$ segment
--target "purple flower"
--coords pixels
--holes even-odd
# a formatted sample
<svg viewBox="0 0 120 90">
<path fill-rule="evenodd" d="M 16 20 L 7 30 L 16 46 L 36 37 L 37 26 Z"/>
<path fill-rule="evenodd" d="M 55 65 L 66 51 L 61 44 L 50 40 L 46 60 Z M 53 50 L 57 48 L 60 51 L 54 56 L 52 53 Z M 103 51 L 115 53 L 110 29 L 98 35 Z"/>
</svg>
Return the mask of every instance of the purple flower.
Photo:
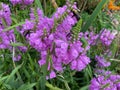
<svg viewBox="0 0 120 90">
<path fill-rule="evenodd" d="M 61 58 L 58 58 L 54 56 L 52 56 L 53 62 L 53 66 L 55 70 L 60 71 L 62 72 L 63 70 L 62 66 L 62 62 Z"/>
<path fill-rule="evenodd" d="M 77 61 L 75 60 L 74 59 L 71 63 L 71 67 L 70 65 L 71 70 L 76 70 L 77 66 Z"/>
<path fill-rule="evenodd" d="M 47 53 L 46 51 L 42 51 L 41 54 L 41 58 L 38 62 L 40 66 L 44 65 L 45 63 L 46 65 Z"/>
<path fill-rule="evenodd" d="M 38 62 L 40 66 L 40 67 L 46 63 L 46 60 L 39 60 Z"/>
<path fill-rule="evenodd" d="M 58 57 L 65 57 L 67 55 L 68 47 L 68 43 L 64 41 L 60 40 L 55 40 L 56 48 L 55 47 L 55 52 Z"/>
<path fill-rule="evenodd" d="M 50 74 L 50 79 L 55 78 L 56 77 L 56 73 L 53 71 L 51 71 Z"/>
<path fill-rule="evenodd" d="M 13 5 L 20 4 L 22 3 L 22 0 L 10 0 Z"/>
<path fill-rule="evenodd" d="M 64 14 L 64 13 L 67 8 L 66 4 L 65 6 L 57 8 L 57 11 L 54 13 L 53 18 L 57 18 L 56 19 L 60 18 L 61 15 Z"/>
<path fill-rule="evenodd" d="M 81 59 L 78 59 L 77 62 L 77 66 L 76 70 L 79 71 L 83 70 L 86 66 L 85 63 L 83 63 Z"/>
<path fill-rule="evenodd" d="M 85 55 L 81 55 L 80 58 L 85 65 L 89 64 L 90 62 L 90 58 Z"/>
<path fill-rule="evenodd" d="M 79 54 L 77 50 L 74 48 L 70 48 L 69 52 L 71 59 L 76 59 L 77 58 Z"/>
<path fill-rule="evenodd" d="M 33 3 L 35 1 L 33 0 L 23 0 L 23 2 L 25 5 L 29 5 Z"/>
<path fill-rule="evenodd" d="M 118 84 L 120 83 L 118 82 L 120 79 L 120 78 L 118 78 L 116 77 L 120 75 L 115 75 L 107 74 L 104 76 L 100 75 L 95 78 L 92 79 L 91 82 L 89 89 L 90 90 L 119 90 L 119 88 L 120 88 Z"/>
<path fill-rule="evenodd" d="M 110 46 L 114 38 L 115 38 L 115 33 L 114 35 L 111 31 L 110 33 L 110 30 L 104 29 L 101 31 L 101 34 L 100 39 L 103 44 L 103 45 L 108 46 Z"/>
<path fill-rule="evenodd" d="M 23 52 L 26 52 L 27 51 L 27 47 L 23 46 L 18 46 L 18 49 Z"/>
<path fill-rule="evenodd" d="M 29 30 L 34 28 L 34 22 L 27 20 L 26 20 L 24 25 L 23 26 L 24 31 L 25 30 Z"/>
<path fill-rule="evenodd" d="M 110 71 L 106 71 L 103 69 L 95 69 L 95 74 L 100 75 L 108 75 L 113 73 Z"/>
<path fill-rule="evenodd" d="M 31 21 L 27 20 L 26 20 L 24 25 L 23 23 L 22 29 L 17 28 L 19 29 L 18 30 L 22 35 L 26 36 L 27 39 L 29 36 L 30 35 L 24 35 L 25 33 L 29 31 L 30 32 L 34 32 L 32 30 L 34 29 L 35 23 Z"/>
<path fill-rule="evenodd" d="M 13 5 L 20 4 L 29 5 L 33 3 L 35 1 L 33 0 L 10 0 Z"/>
<path fill-rule="evenodd" d="M 18 55 L 14 57 L 13 60 L 16 61 L 20 61 L 21 57 L 21 55 Z"/>
<path fill-rule="evenodd" d="M 107 67 L 111 65 L 112 64 L 108 61 L 102 56 L 97 56 L 95 57 L 96 59 L 98 68 L 99 67 Z"/>
<path fill-rule="evenodd" d="M 9 6 L 5 4 L 1 3 L 0 16 L 0 21 L 1 23 L 3 19 L 6 24 L 6 26 L 9 26 L 11 25 L 12 21 L 10 15 L 11 17 L 11 14 Z M 3 23 L 4 27 L 5 27 L 5 25 Z"/>
<path fill-rule="evenodd" d="M 0 49 L 4 49 L 9 48 L 10 42 L 10 40 L 6 34 L 7 33 L 2 33 L 1 31 L 0 36 Z"/>
<path fill-rule="evenodd" d="M 72 61 L 71 64 L 70 68 L 73 70 L 80 71 L 84 69 L 90 62 L 90 59 L 85 55 L 80 55 L 78 58 L 78 59 Z"/>
</svg>

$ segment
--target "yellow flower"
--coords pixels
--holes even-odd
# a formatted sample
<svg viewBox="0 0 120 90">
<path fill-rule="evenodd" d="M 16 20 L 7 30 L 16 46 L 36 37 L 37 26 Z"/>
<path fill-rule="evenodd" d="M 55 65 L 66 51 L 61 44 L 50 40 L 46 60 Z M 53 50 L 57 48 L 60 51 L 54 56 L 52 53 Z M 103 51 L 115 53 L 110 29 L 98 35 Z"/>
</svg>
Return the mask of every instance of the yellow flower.
<svg viewBox="0 0 120 90">
<path fill-rule="evenodd" d="M 110 0 L 109 4 L 108 5 L 108 9 L 111 10 L 120 10 L 120 6 L 117 6 L 113 3 L 115 3 L 115 0 Z"/>
</svg>

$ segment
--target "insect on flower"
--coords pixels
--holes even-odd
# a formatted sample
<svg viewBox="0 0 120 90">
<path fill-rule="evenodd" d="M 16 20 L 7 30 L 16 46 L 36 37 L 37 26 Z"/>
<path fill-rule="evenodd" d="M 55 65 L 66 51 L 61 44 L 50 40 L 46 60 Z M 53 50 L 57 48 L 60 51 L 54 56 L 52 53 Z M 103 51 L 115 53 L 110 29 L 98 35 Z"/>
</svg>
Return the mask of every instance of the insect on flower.
<svg viewBox="0 0 120 90">
<path fill-rule="evenodd" d="M 80 20 L 80 16 L 78 10 L 73 9 L 71 10 L 73 14 L 73 17 L 76 17 L 77 20 Z"/>
<path fill-rule="evenodd" d="M 32 33 L 34 32 L 31 30 L 27 30 L 23 32 L 23 36 L 25 37 L 30 36 L 31 32 Z"/>
</svg>

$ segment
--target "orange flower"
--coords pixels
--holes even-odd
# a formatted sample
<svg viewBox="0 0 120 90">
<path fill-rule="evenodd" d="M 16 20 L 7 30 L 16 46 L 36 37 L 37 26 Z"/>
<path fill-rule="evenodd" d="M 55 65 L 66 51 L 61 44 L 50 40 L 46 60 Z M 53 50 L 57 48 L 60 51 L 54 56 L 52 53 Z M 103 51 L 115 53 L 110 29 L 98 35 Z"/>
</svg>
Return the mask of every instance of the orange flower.
<svg viewBox="0 0 120 90">
<path fill-rule="evenodd" d="M 120 6 L 118 6 L 114 5 L 115 0 L 110 0 L 109 4 L 108 5 L 108 9 L 111 10 L 120 10 Z"/>
</svg>

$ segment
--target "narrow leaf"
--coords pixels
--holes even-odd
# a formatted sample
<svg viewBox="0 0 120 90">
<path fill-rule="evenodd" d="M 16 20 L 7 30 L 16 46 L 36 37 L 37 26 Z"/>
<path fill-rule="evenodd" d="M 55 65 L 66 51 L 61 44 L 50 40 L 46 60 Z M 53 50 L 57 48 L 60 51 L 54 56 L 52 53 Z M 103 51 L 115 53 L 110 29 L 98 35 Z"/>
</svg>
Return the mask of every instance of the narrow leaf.
<svg viewBox="0 0 120 90">
<path fill-rule="evenodd" d="M 11 46 L 15 47 L 18 46 L 24 46 L 24 44 L 22 43 L 11 43 Z"/>
<path fill-rule="evenodd" d="M 81 31 L 83 32 L 87 31 L 89 27 L 95 19 L 103 7 L 109 0 L 102 0 L 97 6 L 90 17 L 87 21 L 83 27 Z"/>
<path fill-rule="evenodd" d="M 36 84 L 37 83 L 34 83 L 30 84 L 24 84 L 17 89 L 18 90 L 29 90 L 33 88 Z"/>
<path fill-rule="evenodd" d="M 5 82 L 7 83 L 11 80 L 12 76 L 13 78 L 14 76 L 20 68 L 21 68 L 22 64 L 18 66 L 17 66 L 11 73 L 8 78 Z"/>
<path fill-rule="evenodd" d="M 16 27 L 24 24 L 26 22 L 21 22 L 19 23 L 14 25 L 7 28 L 3 29 L 3 31 L 8 31 Z"/>
<path fill-rule="evenodd" d="M 42 5 L 40 1 L 41 0 L 35 0 L 35 4 L 43 11 Z"/>
<path fill-rule="evenodd" d="M 53 85 L 47 82 L 46 85 L 50 90 L 64 90 L 57 87 L 54 87 Z"/>
</svg>

